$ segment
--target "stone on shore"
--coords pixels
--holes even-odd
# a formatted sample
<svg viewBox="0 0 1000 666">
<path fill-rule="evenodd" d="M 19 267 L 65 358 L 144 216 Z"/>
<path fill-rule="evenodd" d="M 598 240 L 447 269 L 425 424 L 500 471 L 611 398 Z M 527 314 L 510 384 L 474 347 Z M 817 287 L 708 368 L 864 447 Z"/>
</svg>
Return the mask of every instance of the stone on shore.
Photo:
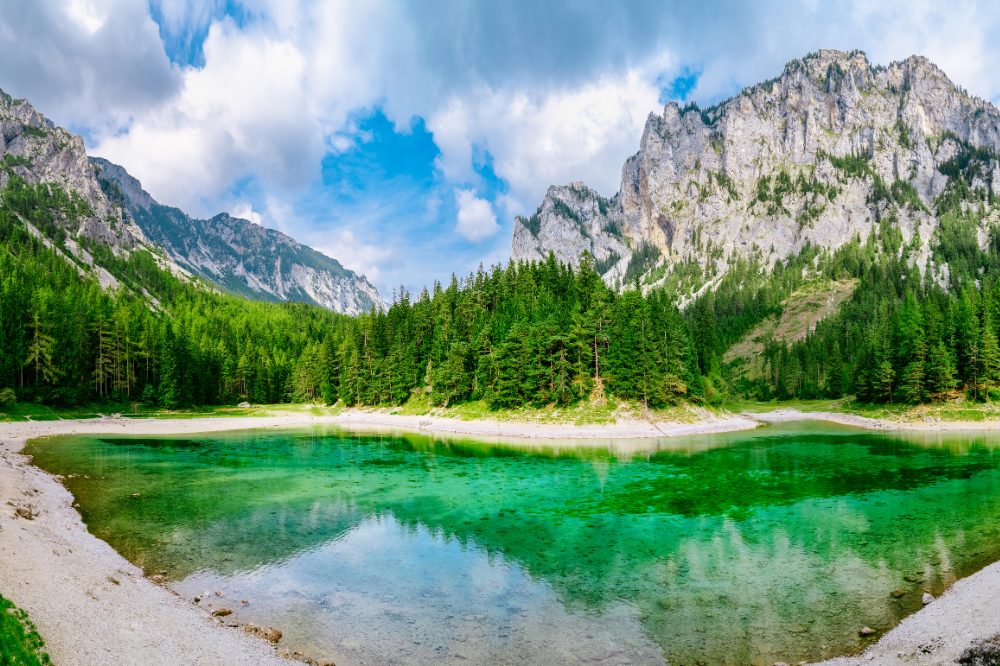
<svg viewBox="0 0 1000 666">
<path fill-rule="evenodd" d="M 283 635 L 281 631 L 273 627 L 265 627 L 251 624 L 243 625 L 243 630 L 246 632 L 259 637 L 272 643 L 276 643 L 279 642 Z"/>
</svg>

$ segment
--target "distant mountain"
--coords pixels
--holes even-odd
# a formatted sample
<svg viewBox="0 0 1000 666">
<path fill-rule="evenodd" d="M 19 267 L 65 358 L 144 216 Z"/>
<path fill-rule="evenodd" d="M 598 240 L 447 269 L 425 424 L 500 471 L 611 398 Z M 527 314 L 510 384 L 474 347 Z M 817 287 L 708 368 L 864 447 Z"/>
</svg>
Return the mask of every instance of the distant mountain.
<svg viewBox="0 0 1000 666">
<path fill-rule="evenodd" d="M 115 261 L 109 259 L 124 257 L 137 249 L 149 249 L 161 266 L 181 276 L 187 275 L 185 271 L 165 257 L 147 237 L 126 210 L 109 199 L 103 190 L 88 159 L 82 139 L 55 125 L 24 100 L 15 99 L 0 90 L 0 190 L 6 190 L 6 195 L 25 198 L 24 205 L 39 211 L 34 223 L 21 219 L 28 230 L 70 263 L 81 273 L 93 274 L 105 288 L 118 288 L 123 285 L 111 269 Z"/>
<path fill-rule="evenodd" d="M 101 158 L 91 158 L 100 183 L 109 197 L 123 206 L 150 240 L 164 249 L 172 260 L 189 271 L 248 298 L 278 301 L 287 300 L 313 303 L 341 313 L 356 314 L 383 304 L 376 289 L 366 278 L 347 269 L 336 260 L 296 241 L 283 233 L 222 213 L 208 219 L 195 219 L 177 208 L 159 204 L 124 168 Z"/>
<path fill-rule="evenodd" d="M 778 77 L 751 87 L 710 109 L 668 103 L 662 114 L 650 114 L 637 152 L 623 166 L 620 192 L 606 199 L 582 183 L 550 188 L 535 214 L 515 221 L 511 255 L 518 260 L 540 259 L 552 251 L 561 260 L 576 264 L 586 250 L 610 285 L 640 281 L 645 288 L 671 283 L 683 299 L 713 286 L 738 258 L 756 257 L 766 265 L 799 253 L 805 246 L 833 249 L 882 227 L 898 230 L 913 262 L 942 282 L 950 269 L 931 249 L 945 209 L 978 207 L 1000 194 L 1000 111 L 989 102 L 970 96 L 927 59 L 916 55 L 886 67 L 871 64 L 863 53 L 825 50 L 789 62 Z M 980 244 L 987 242 L 989 228 L 1000 220 L 996 207 L 988 207 L 980 222 Z"/>
<path fill-rule="evenodd" d="M 209 220 L 196 220 L 177 209 L 160 205 L 123 168 L 101 159 L 88 158 L 82 140 L 44 117 L 27 100 L 17 100 L 0 90 L 0 191 L 12 183 L 21 183 L 26 196 L 45 199 L 33 203 L 50 210 L 47 223 L 40 227 L 25 221 L 26 226 L 82 272 L 95 274 L 105 287 L 119 288 L 122 283 L 114 257 L 123 258 L 138 248 L 150 250 L 160 265 L 183 277 L 198 276 L 226 290 L 254 299 L 309 302 L 342 313 L 355 314 L 383 305 L 377 290 L 366 278 L 344 268 L 339 262 L 299 243 L 284 234 L 222 213 Z"/>
</svg>

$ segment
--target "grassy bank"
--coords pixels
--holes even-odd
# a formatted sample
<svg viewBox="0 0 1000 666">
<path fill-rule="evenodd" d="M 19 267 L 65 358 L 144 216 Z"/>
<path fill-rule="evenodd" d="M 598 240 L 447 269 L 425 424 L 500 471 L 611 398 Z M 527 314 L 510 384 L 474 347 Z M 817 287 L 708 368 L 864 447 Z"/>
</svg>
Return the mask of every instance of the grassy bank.
<svg viewBox="0 0 1000 666">
<path fill-rule="evenodd" d="M 660 409 L 646 409 L 635 401 L 581 401 L 569 406 L 526 407 L 506 410 L 490 410 L 485 401 L 470 401 L 447 407 L 433 406 L 425 393 L 415 392 L 409 401 L 399 406 L 358 409 L 389 414 L 454 418 L 466 421 L 476 420 L 583 425 L 610 424 L 623 420 L 654 420 L 660 422 L 693 423 L 714 416 L 738 413 L 762 413 L 782 409 L 795 409 L 806 412 L 833 412 L 851 414 L 902 423 L 935 421 L 946 422 L 974 422 L 1000 420 L 1000 402 L 944 402 L 920 405 L 863 403 L 848 399 L 829 400 L 729 401 L 717 407 L 705 407 L 687 403 Z M 74 408 L 59 408 L 27 403 L 16 403 L 0 410 L 0 421 L 46 421 L 62 419 L 82 419 L 116 415 L 132 418 L 179 418 L 273 416 L 296 414 L 327 416 L 339 414 L 346 409 L 341 403 L 329 406 L 314 404 L 269 404 L 246 407 L 230 406 L 209 406 L 172 410 L 132 403 L 100 403 Z"/>
<path fill-rule="evenodd" d="M 51 664 L 48 654 L 44 650 L 44 642 L 25 612 L 0 595 L 0 666 L 39 666 Z"/>
</svg>

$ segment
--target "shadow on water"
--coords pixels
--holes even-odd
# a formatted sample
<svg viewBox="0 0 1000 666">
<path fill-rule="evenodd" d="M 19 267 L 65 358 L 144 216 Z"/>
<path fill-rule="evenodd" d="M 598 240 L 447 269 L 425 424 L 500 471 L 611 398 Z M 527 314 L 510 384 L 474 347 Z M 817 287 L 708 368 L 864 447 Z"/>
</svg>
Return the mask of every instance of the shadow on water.
<svg viewBox="0 0 1000 666">
<path fill-rule="evenodd" d="M 509 563 L 551 590 L 568 612 L 600 617 L 625 604 L 636 612 L 641 630 L 672 663 L 767 663 L 816 659 L 861 648 L 857 631 L 863 624 L 885 630 L 918 607 L 923 589 L 937 593 L 956 579 L 1000 557 L 1000 451 L 986 435 L 900 437 L 825 426 L 789 424 L 757 431 L 649 443 L 646 450 L 623 452 L 597 447 L 508 446 L 413 436 L 347 435 L 335 432 L 255 432 L 187 438 L 59 438 L 29 447 L 40 467 L 65 476 L 90 529 L 134 562 L 179 581 L 203 571 L 236 581 L 280 576 L 285 583 L 306 567 L 331 566 L 321 555 L 370 532 L 388 540 L 386 519 L 397 533 L 401 571 L 430 564 L 448 569 L 439 550 L 417 547 L 418 537 L 458 546 L 459 557 Z M 312 612 L 337 613 L 317 592 Z M 390 615 L 377 615 L 386 632 L 399 629 Z M 441 601 L 461 614 L 463 596 Z"/>
</svg>

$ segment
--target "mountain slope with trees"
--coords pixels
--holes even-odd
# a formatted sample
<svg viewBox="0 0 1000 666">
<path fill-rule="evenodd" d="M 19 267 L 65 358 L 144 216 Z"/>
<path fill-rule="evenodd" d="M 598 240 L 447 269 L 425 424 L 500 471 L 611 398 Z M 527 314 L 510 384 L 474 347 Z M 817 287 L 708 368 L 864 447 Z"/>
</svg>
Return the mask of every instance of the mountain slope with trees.
<svg viewBox="0 0 1000 666">
<path fill-rule="evenodd" d="M 102 260 L 107 250 L 115 259 L 126 259 L 134 251 L 150 251 L 156 262 L 182 278 L 255 299 L 310 302 L 339 312 L 355 313 L 383 305 L 379 295 L 367 279 L 344 268 L 340 263 L 279 233 L 221 213 L 210 220 L 194 220 L 178 209 L 161 206 L 122 168 L 103 160 L 88 158 L 81 138 L 53 124 L 25 100 L 17 100 L 0 91 L 0 190 L 10 186 L 10 196 L 22 194 L 38 197 L 36 202 L 45 213 L 28 222 L 29 230 L 57 248 L 59 254 L 79 271 L 97 274 L 104 287 L 117 287 L 119 280 L 112 265 Z"/>
</svg>

